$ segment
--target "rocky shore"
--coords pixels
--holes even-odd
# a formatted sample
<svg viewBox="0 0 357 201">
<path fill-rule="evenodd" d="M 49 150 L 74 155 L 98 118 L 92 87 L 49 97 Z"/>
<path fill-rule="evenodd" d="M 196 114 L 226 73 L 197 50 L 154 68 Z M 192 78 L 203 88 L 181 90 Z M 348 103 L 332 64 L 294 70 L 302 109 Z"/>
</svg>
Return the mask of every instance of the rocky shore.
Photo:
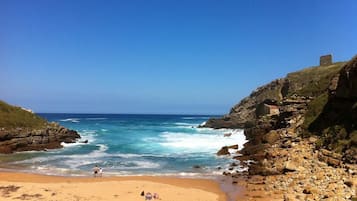
<svg viewBox="0 0 357 201">
<path fill-rule="evenodd" d="M 223 173 L 228 176 L 233 178 L 233 184 L 240 183 L 246 187 L 248 200 L 263 200 L 267 197 L 271 200 L 355 200 L 357 189 L 357 137 L 356 133 L 357 113 L 356 105 L 357 101 L 357 57 L 346 63 L 336 63 L 332 65 L 309 68 L 295 73 L 288 74 L 286 78 L 276 80 L 256 90 L 248 97 L 232 108 L 230 113 L 222 118 L 208 120 L 205 126 L 216 128 L 243 128 L 248 141 L 240 152 L 232 157 L 238 161 Z M 237 172 L 235 166 L 249 167 L 247 172 Z"/>
<path fill-rule="evenodd" d="M 37 151 L 49 149 L 54 149 L 62 147 L 61 143 L 74 143 L 80 136 L 76 131 L 65 128 L 55 123 L 49 123 L 45 128 L 37 129 L 22 128 L 8 129 L 4 129 L 0 130 L 0 153 L 4 153 L 8 154 L 10 153 L 22 151 Z"/>
<path fill-rule="evenodd" d="M 65 128 L 56 123 L 50 123 L 32 112 L 23 108 L 10 105 L 0 100 L 0 153 L 3 153 L 7 154 L 22 151 L 36 151 L 50 149 L 60 148 L 62 147 L 61 143 L 73 143 L 81 137 L 76 131 Z"/>
</svg>

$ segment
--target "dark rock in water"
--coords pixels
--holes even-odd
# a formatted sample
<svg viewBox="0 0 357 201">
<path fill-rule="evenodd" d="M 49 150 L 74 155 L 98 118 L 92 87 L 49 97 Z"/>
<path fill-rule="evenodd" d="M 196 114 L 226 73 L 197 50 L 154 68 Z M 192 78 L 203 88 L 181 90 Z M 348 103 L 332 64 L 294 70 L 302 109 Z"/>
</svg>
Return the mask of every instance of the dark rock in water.
<svg viewBox="0 0 357 201">
<path fill-rule="evenodd" d="M 38 129 L 6 129 L 0 131 L 0 153 L 5 153 L 7 154 L 15 152 L 24 151 L 29 151 L 34 150 L 38 151 L 50 149 L 60 148 L 62 147 L 61 143 L 74 143 L 80 136 L 76 131 L 65 128 L 57 124 L 49 124 L 46 128 Z"/>
<path fill-rule="evenodd" d="M 224 171 L 222 174 L 226 176 L 228 176 L 232 174 L 229 172 Z"/>
<path fill-rule="evenodd" d="M 80 143 L 88 143 L 88 140 L 83 140 L 85 141 L 81 141 Z"/>
<path fill-rule="evenodd" d="M 217 153 L 218 156 L 225 155 L 230 155 L 229 151 L 227 146 L 225 146 L 221 148 Z"/>
<path fill-rule="evenodd" d="M 235 167 L 239 165 L 234 162 L 230 164 L 232 165 L 230 166 Z"/>
<path fill-rule="evenodd" d="M 200 169 L 202 167 L 199 165 L 194 165 L 193 168 L 196 169 Z"/>
</svg>

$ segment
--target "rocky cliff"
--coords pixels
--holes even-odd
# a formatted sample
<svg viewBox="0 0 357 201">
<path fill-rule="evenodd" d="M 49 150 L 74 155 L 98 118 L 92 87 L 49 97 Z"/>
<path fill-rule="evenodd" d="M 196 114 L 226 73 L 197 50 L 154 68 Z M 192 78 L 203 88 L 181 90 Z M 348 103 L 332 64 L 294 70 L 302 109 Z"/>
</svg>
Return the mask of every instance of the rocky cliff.
<svg viewBox="0 0 357 201">
<path fill-rule="evenodd" d="M 63 127 L 55 123 L 50 123 L 38 116 L 19 107 L 12 106 L 0 100 L 0 153 L 11 153 L 19 151 L 42 150 L 58 148 L 62 147 L 61 142 L 69 143 L 73 143 L 80 137 L 77 132 Z"/>
<path fill-rule="evenodd" d="M 258 88 L 232 108 L 228 114 L 221 118 L 215 119 L 209 119 L 204 126 L 214 128 L 246 128 L 253 127 L 255 122 L 258 118 L 256 111 L 258 105 L 267 101 L 274 102 L 278 104 L 285 99 L 294 98 L 298 96 L 303 97 L 317 97 L 327 92 L 330 81 L 339 71 L 344 63 L 342 62 L 327 66 L 319 66 L 307 68 L 297 72 L 290 73 L 284 78 L 275 80 L 268 84 Z"/>
<path fill-rule="evenodd" d="M 219 119 L 210 119 L 205 126 L 216 128 L 242 128 L 248 141 L 239 153 L 234 158 L 239 160 L 241 165 L 248 166 L 247 188 L 252 191 L 261 190 L 277 196 L 279 200 L 349 200 L 356 195 L 357 171 L 356 159 L 357 155 L 356 149 L 357 133 L 356 129 L 357 119 L 357 57 L 346 63 L 337 63 L 327 66 L 312 67 L 288 74 L 285 78 L 279 79 L 257 89 L 249 97 L 245 98 L 231 109 L 230 113 Z M 238 173 L 231 167 L 229 172 L 224 174 L 236 177 Z M 258 178 L 258 183 L 251 178 Z"/>
<path fill-rule="evenodd" d="M 351 163 L 357 163 L 357 88 L 357 56 L 346 64 L 345 64 L 340 72 L 334 76 L 328 89 L 328 95 L 327 102 L 323 107 L 322 111 L 310 125 L 309 124 L 308 130 L 313 133 L 319 136 L 319 146 L 332 150 L 343 155 L 343 159 Z"/>
</svg>

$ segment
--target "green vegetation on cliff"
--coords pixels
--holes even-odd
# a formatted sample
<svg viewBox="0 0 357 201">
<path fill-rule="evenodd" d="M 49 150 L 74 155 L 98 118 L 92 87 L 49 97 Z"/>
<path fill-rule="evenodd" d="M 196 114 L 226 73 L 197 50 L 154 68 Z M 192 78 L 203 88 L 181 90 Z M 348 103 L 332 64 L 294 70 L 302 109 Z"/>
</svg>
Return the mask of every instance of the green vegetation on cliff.
<svg viewBox="0 0 357 201">
<path fill-rule="evenodd" d="M 346 62 L 339 62 L 329 66 L 317 66 L 304 69 L 300 71 L 288 74 L 287 76 L 292 86 L 296 86 L 293 90 L 289 90 L 288 96 L 295 94 L 302 96 L 306 96 L 313 97 L 313 99 L 308 105 L 308 109 L 305 115 L 305 120 L 303 126 L 304 129 L 307 130 L 311 123 L 314 122 L 323 110 L 325 105 L 328 101 L 328 87 L 330 84 L 332 78 L 340 71 L 342 67 Z"/>
<path fill-rule="evenodd" d="M 345 157 L 347 161 L 353 162 L 357 161 L 357 84 L 357 57 L 355 57 L 347 63 L 336 73 L 334 78 L 330 82 L 329 92 L 325 92 L 327 98 L 323 98 L 317 97 L 310 105 L 317 105 L 309 109 L 306 115 L 305 125 L 308 131 L 316 135 L 320 136 L 318 143 L 319 147 L 323 147 L 338 153 L 344 153 L 354 157 Z M 312 103 L 314 102 L 322 102 L 318 104 Z"/>
<path fill-rule="evenodd" d="M 291 90 L 289 90 L 288 96 L 295 94 L 302 96 L 308 96 L 315 97 L 319 96 L 324 93 L 327 93 L 327 89 L 333 76 L 337 74 L 341 69 L 345 62 L 339 62 L 328 66 L 318 66 L 306 68 L 300 71 L 295 72 L 287 74 L 287 78 L 289 81 Z"/>
<path fill-rule="evenodd" d="M 16 107 L 8 104 L 3 101 L 0 100 L 0 128 L 4 128 L 8 129 L 20 127 L 18 128 L 40 128 L 45 126 L 47 122 L 42 118 L 37 115 L 22 109 L 21 107 Z"/>
</svg>

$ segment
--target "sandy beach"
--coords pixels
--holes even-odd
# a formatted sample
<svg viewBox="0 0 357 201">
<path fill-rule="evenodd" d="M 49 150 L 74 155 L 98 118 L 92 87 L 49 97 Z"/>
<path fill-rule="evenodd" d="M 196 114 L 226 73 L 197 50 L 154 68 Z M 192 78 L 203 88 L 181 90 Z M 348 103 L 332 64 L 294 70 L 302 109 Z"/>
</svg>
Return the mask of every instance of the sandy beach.
<svg viewBox="0 0 357 201">
<path fill-rule="evenodd" d="M 180 201 L 184 200 L 197 201 L 226 201 L 226 195 L 221 190 L 218 183 L 211 180 L 203 179 L 191 179 L 185 178 L 163 177 L 135 176 L 119 177 L 104 177 L 100 178 L 80 177 L 70 177 L 50 176 L 24 173 L 4 172 L 0 172 L 0 196 L 2 201 L 21 200 L 71 201 L 79 200 L 94 201 L 98 201 L 102 200 L 109 201 L 119 200 L 124 201 L 141 201 L 146 199 L 139 194 L 143 191 L 159 194 L 161 201 Z"/>
</svg>

